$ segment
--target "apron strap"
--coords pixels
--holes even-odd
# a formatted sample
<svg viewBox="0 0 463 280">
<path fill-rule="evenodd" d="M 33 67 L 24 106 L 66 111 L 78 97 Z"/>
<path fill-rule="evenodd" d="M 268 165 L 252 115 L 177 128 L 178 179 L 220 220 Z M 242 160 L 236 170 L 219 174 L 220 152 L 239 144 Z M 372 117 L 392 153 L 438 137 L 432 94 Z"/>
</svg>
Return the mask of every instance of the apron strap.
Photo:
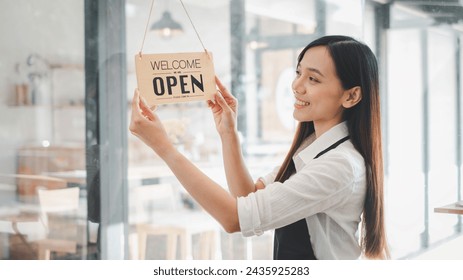
<svg viewBox="0 0 463 280">
<path fill-rule="evenodd" d="M 324 154 L 329 151 L 336 148 L 338 146 L 342 143 L 349 139 L 351 137 L 347 136 L 339 140 L 324 150 L 317 154 L 314 158 L 315 159 L 316 159 Z"/>
</svg>

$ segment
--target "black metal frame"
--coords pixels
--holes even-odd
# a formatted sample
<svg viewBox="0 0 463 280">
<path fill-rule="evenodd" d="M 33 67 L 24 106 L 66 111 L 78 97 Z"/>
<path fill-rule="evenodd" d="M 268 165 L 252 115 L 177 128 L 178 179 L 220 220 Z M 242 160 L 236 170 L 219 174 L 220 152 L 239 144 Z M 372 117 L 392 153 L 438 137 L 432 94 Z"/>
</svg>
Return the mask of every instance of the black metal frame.
<svg viewBox="0 0 463 280">
<path fill-rule="evenodd" d="M 127 156 L 127 108 L 126 85 L 125 14 L 125 0 L 85 0 L 85 67 L 86 147 L 86 154 L 88 201 L 89 220 L 99 223 L 98 246 L 98 253 L 88 258 L 114 259 L 128 259 L 128 241 Z"/>
</svg>

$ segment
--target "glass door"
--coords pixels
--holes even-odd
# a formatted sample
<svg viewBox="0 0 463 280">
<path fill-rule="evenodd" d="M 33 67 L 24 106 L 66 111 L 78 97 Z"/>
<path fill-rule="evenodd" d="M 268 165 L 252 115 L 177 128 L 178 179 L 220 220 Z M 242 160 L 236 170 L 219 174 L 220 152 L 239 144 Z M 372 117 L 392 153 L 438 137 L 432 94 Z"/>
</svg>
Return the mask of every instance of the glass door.
<svg viewBox="0 0 463 280">
<path fill-rule="evenodd" d="M 85 105 L 84 36 L 84 1 L 2 1 L 0 12 L 3 23 L 0 32 L 2 38 L 0 72 L 0 125 L 1 129 L 0 138 L 1 145 L 0 162 L 0 259 L 86 259 L 89 250 L 88 243 L 96 238 L 96 231 L 89 230 L 87 220 L 86 162 L 85 153 Z"/>
</svg>

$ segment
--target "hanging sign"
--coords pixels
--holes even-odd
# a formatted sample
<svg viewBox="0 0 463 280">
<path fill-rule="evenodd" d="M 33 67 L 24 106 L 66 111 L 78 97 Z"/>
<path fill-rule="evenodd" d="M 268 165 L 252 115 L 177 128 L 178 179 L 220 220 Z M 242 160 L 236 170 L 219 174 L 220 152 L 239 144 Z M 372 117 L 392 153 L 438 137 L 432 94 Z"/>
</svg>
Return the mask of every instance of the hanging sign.
<svg viewBox="0 0 463 280">
<path fill-rule="evenodd" d="M 139 93 L 145 98 L 149 106 L 161 104 L 213 99 L 211 98 L 216 91 L 215 74 L 211 53 L 201 52 L 195 52 L 191 53 L 146 54 L 135 56 L 136 71 Z"/>
</svg>

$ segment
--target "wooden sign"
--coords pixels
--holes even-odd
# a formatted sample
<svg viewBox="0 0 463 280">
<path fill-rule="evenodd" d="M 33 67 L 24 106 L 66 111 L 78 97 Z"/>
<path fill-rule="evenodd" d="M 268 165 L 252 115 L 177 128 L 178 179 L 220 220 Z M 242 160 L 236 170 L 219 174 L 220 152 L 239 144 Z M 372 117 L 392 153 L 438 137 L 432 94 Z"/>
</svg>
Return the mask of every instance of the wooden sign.
<svg viewBox="0 0 463 280">
<path fill-rule="evenodd" d="M 149 106 L 160 104 L 183 102 L 212 99 L 213 94 L 217 91 L 215 81 L 215 73 L 211 53 L 201 52 L 196 52 L 192 53 L 147 54 L 135 55 L 136 72 L 139 92 L 145 99 Z"/>
</svg>

